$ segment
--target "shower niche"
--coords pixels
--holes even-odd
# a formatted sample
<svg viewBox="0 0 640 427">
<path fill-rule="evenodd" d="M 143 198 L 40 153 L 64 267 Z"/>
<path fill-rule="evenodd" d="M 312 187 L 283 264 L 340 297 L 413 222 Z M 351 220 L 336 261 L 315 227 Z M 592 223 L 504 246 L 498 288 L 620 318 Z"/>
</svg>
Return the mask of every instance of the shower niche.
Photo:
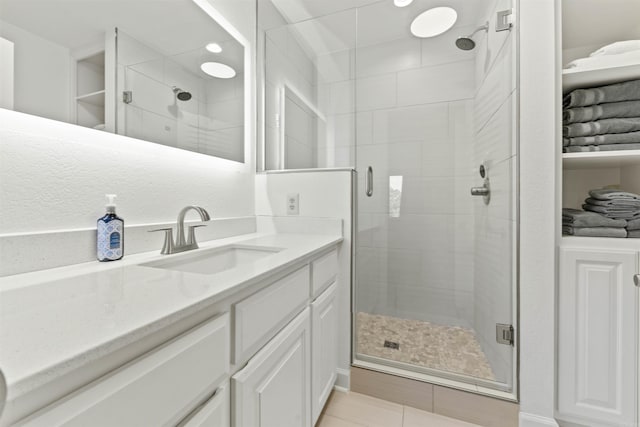
<svg viewBox="0 0 640 427">
<path fill-rule="evenodd" d="M 75 112 L 76 124 L 86 127 L 94 128 L 100 130 L 105 129 L 105 52 L 103 50 L 89 56 L 76 61 L 76 81 Z"/>
</svg>

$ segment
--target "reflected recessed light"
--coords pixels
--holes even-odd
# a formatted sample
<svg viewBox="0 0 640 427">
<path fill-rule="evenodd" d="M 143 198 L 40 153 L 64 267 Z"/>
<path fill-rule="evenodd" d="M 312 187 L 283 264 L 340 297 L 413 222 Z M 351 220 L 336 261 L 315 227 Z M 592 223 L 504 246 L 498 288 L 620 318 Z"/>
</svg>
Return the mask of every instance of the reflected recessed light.
<svg viewBox="0 0 640 427">
<path fill-rule="evenodd" d="M 449 7 L 435 7 L 424 12 L 415 18 L 411 25 L 411 31 L 413 35 L 424 38 L 437 36 L 449 30 L 455 23 L 457 19 L 457 12 L 453 9 Z"/>
<path fill-rule="evenodd" d="M 399 7 L 403 7 L 407 6 L 411 4 L 413 0 L 394 0 L 394 2 L 395 6 Z"/>
<path fill-rule="evenodd" d="M 222 52 L 222 47 L 217 43 L 210 43 L 206 45 L 206 49 L 210 52 L 214 53 L 218 53 Z"/>
<path fill-rule="evenodd" d="M 201 65 L 202 71 L 209 75 L 213 77 L 222 78 L 232 78 L 236 75 L 236 71 L 231 67 L 227 65 L 221 63 L 215 62 L 206 62 Z"/>
</svg>

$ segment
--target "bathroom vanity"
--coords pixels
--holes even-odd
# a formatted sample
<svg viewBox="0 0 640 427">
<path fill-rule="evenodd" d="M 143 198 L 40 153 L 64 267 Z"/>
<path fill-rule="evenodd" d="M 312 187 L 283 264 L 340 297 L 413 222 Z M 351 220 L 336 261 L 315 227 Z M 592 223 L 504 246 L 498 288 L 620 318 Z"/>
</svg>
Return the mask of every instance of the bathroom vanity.
<svg viewBox="0 0 640 427">
<path fill-rule="evenodd" d="M 338 253 L 342 239 L 340 235 L 253 234 L 207 242 L 198 250 L 167 256 L 147 253 L 130 256 L 120 263 L 102 264 L 90 263 L 0 278 L 0 340 L 0 366 L 8 382 L 7 401 L 0 425 L 28 426 L 114 426 L 169 425 L 192 426 L 310 426 L 315 424 L 335 381 L 337 360 L 337 301 Z"/>
</svg>

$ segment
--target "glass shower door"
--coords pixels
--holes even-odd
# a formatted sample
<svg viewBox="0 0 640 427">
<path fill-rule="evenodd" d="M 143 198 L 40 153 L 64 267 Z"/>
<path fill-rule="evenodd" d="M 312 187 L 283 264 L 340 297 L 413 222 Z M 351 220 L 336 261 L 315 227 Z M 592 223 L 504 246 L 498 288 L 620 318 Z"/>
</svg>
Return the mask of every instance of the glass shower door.
<svg viewBox="0 0 640 427">
<path fill-rule="evenodd" d="M 425 7 L 420 1 L 400 10 L 390 2 L 379 2 L 357 8 L 357 44 L 355 55 L 356 157 L 358 177 L 357 223 L 354 304 L 354 364 L 376 369 L 391 367 L 406 371 L 408 376 L 441 377 L 510 393 L 514 392 L 515 352 L 510 342 L 515 317 L 516 271 L 515 265 L 517 152 L 514 136 L 515 77 L 511 65 L 515 59 L 515 33 L 495 31 L 495 14 L 484 1 L 467 5 L 453 28 L 440 36 L 420 39 L 409 34 L 409 24 Z M 456 37 L 470 34 L 485 22 L 476 16 L 489 17 L 489 28 L 473 35 L 476 45 L 471 51 L 457 48 Z"/>
</svg>

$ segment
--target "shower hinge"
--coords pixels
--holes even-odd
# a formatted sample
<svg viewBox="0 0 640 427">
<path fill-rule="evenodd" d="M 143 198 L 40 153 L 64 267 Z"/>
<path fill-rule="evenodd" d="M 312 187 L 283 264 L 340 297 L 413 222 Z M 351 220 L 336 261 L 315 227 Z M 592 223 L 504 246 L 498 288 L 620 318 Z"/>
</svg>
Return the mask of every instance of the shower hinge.
<svg viewBox="0 0 640 427">
<path fill-rule="evenodd" d="M 123 91 L 123 102 L 127 104 L 131 103 L 132 101 L 132 91 Z"/>
<path fill-rule="evenodd" d="M 512 325 L 504 324 L 496 324 L 496 341 L 500 344 L 510 345 L 513 346 L 514 344 L 514 329 Z"/>
<path fill-rule="evenodd" d="M 508 10 L 499 11 L 497 12 L 496 31 L 497 32 L 510 30 L 513 26 L 511 19 L 512 9 L 506 9 Z"/>
</svg>

